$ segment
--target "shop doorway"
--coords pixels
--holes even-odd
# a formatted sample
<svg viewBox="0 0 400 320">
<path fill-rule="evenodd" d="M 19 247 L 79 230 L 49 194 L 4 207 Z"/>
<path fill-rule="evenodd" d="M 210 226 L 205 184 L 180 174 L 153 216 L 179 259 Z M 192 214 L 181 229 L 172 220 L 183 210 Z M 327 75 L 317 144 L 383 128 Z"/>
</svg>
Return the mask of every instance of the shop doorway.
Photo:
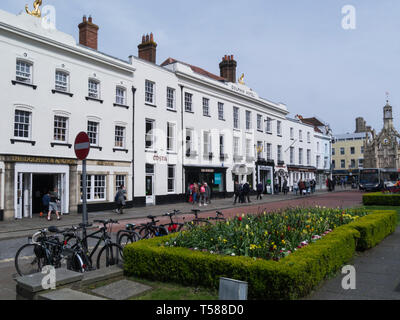
<svg viewBox="0 0 400 320">
<path fill-rule="evenodd" d="M 154 165 L 146 164 L 146 176 L 145 180 L 146 194 L 146 205 L 155 205 L 154 187 L 155 173 L 154 169 Z"/>
<path fill-rule="evenodd" d="M 58 188 L 58 175 L 42 174 L 33 174 L 32 193 L 32 215 L 38 214 L 43 211 L 42 203 L 42 199 L 45 193 L 52 191 L 56 187 Z"/>
</svg>

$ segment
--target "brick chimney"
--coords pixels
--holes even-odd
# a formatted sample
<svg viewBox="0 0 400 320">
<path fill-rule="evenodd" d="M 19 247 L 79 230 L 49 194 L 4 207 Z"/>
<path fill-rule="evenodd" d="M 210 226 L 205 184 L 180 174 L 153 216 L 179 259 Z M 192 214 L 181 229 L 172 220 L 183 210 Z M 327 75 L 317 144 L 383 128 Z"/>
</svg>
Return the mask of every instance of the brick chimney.
<svg viewBox="0 0 400 320">
<path fill-rule="evenodd" d="M 155 43 L 153 34 L 147 35 L 143 35 L 142 39 L 142 43 L 138 45 L 138 48 L 139 58 L 146 60 L 153 63 L 156 63 L 156 53 L 157 43 Z"/>
<path fill-rule="evenodd" d="M 236 73 L 237 63 L 234 59 L 234 55 L 227 56 L 229 55 L 225 55 L 222 59 L 222 61 L 219 65 L 220 69 L 220 76 L 224 78 L 229 82 L 236 83 Z"/>
<path fill-rule="evenodd" d="M 98 33 L 99 27 L 95 24 L 94 24 L 91 16 L 90 15 L 88 21 L 85 15 L 83 19 L 82 23 L 79 24 L 79 42 L 80 44 L 98 51 Z"/>
</svg>

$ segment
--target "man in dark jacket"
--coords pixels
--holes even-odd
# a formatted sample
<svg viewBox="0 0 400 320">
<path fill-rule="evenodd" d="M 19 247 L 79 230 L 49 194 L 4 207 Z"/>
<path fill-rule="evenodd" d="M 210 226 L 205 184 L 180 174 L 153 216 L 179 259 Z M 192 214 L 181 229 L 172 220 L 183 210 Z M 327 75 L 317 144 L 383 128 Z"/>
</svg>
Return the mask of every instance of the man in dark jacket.
<svg viewBox="0 0 400 320">
<path fill-rule="evenodd" d="M 247 198 L 248 203 L 251 203 L 250 198 L 250 187 L 248 182 L 246 182 L 243 186 L 243 203 L 245 203 Z"/>
<path fill-rule="evenodd" d="M 263 185 L 260 181 L 257 185 L 257 200 L 262 200 L 262 193 L 264 189 Z"/>
<path fill-rule="evenodd" d="M 123 208 L 126 204 L 126 190 L 125 186 L 121 186 L 118 191 L 115 198 L 117 206 L 117 213 L 122 214 L 123 214 Z"/>
<path fill-rule="evenodd" d="M 234 191 L 234 197 L 235 195 L 234 203 L 232 204 L 236 205 L 238 198 L 241 203 L 241 188 L 240 184 L 236 181 L 235 180 Z"/>
</svg>

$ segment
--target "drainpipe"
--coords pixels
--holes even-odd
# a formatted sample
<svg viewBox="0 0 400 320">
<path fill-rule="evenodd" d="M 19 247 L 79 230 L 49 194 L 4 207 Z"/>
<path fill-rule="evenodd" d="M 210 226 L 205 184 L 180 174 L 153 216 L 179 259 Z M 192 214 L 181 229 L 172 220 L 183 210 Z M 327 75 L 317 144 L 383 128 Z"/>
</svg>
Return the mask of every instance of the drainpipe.
<svg viewBox="0 0 400 320">
<path fill-rule="evenodd" d="M 182 140 L 182 150 L 181 148 L 182 156 L 182 192 L 185 196 L 186 192 L 185 183 L 184 166 L 185 148 L 185 140 L 186 142 L 185 136 L 184 121 L 184 112 L 183 93 L 184 85 L 179 85 L 181 89 L 181 120 Z"/>
<path fill-rule="evenodd" d="M 133 99 L 132 108 L 132 202 L 134 206 L 134 202 L 135 192 L 134 194 L 135 186 L 135 179 L 134 181 L 135 173 L 135 147 L 135 97 L 136 89 L 133 85 L 132 88 Z"/>
</svg>

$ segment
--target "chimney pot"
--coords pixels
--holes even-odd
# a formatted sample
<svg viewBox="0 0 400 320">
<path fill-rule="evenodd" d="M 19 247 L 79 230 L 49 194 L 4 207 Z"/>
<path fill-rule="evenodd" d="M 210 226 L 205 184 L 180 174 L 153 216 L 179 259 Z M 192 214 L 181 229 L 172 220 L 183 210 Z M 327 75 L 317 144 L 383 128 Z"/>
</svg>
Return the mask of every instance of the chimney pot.
<svg viewBox="0 0 400 320">
<path fill-rule="evenodd" d="M 79 42 L 80 44 L 98 51 L 98 31 L 99 27 L 93 23 L 92 15 L 91 17 L 90 15 L 88 21 L 86 15 L 84 15 L 83 18 L 83 22 L 79 24 L 78 29 L 79 27 Z"/>
<path fill-rule="evenodd" d="M 149 34 L 143 35 L 142 39 L 142 43 L 138 45 L 138 55 L 141 59 L 154 63 L 156 63 L 156 51 L 157 45 L 154 40 L 154 36 L 151 32 L 149 36 Z"/>
<path fill-rule="evenodd" d="M 234 59 L 234 55 L 225 55 L 222 62 L 219 64 L 220 70 L 220 75 L 227 81 L 232 83 L 236 83 L 236 73 L 237 63 Z"/>
</svg>

